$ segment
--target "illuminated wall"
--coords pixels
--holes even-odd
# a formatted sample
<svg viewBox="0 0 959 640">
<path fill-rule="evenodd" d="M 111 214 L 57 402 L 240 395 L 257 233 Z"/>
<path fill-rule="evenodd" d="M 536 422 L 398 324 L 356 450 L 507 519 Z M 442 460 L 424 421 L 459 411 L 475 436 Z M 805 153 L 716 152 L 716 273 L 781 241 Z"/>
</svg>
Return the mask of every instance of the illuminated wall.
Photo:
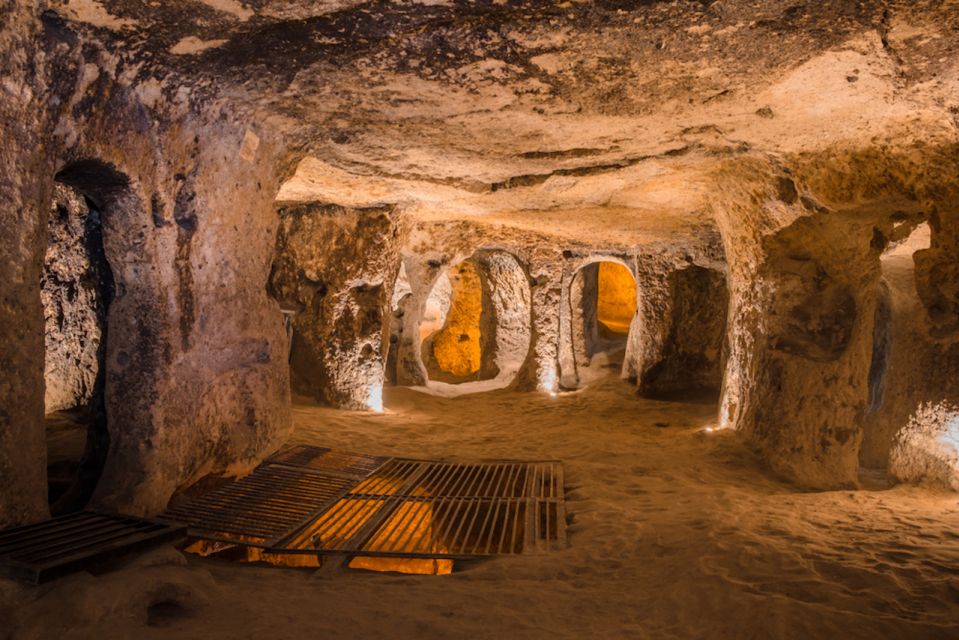
<svg viewBox="0 0 959 640">
<path fill-rule="evenodd" d="M 632 319 L 636 312 L 637 305 L 636 298 L 636 286 L 633 276 L 627 268 L 619 263 L 609 262 L 600 262 L 598 276 L 597 319 L 605 328 L 615 333 L 624 335 L 628 334 Z"/>
<path fill-rule="evenodd" d="M 467 261 L 462 263 L 451 272 L 452 299 L 444 328 L 433 337 L 433 355 L 439 368 L 446 373 L 462 377 L 472 375 L 479 371 L 481 363 L 481 319 L 483 304 L 483 295 L 482 282 L 478 271 L 473 263 Z"/>
</svg>

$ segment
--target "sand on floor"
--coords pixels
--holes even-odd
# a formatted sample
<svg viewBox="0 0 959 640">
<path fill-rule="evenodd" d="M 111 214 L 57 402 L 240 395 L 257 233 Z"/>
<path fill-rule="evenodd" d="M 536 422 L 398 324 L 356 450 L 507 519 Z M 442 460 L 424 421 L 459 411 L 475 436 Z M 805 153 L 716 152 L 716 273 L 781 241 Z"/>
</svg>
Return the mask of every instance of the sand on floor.
<svg viewBox="0 0 959 640">
<path fill-rule="evenodd" d="M 34 591 L 6 587 L 14 606 L 11 637 L 261 638 L 931 638 L 959 638 L 959 500 L 956 495 L 903 486 L 879 490 L 807 492 L 771 477 L 732 433 L 703 431 L 715 421 L 715 404 L 645 401 L 612 371 L 585 390 L 556 397 L 504 390 L 449 399 L 405 389 L 387 389 L 385 414 L 349 413 L 296 402 L 294 441 L 376 454 L 449 459 L 558 459 L 565 462 L 569 548 L 551 555 L 508 557 L 462 564 L 449 576 L 407 576 L 346 570 L 320 576 L 309 570 L 238 564 L 192 557 L 184 563 L 170 554 L 101 576 L 78 575 Z"/>
</svg>

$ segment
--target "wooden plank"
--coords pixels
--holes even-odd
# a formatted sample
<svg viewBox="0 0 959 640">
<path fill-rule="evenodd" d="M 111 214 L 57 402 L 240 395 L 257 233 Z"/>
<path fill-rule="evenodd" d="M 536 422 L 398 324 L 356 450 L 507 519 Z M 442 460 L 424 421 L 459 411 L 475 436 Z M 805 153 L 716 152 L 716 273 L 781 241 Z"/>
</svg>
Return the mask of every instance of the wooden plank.
<svg viewBox="0 0 959 640">
<path fill-rule="evenodd" d="M 152 520 L 92 512 L 83 512 L 76 515 L 51 520 L 0 533 L 6 542 L 4 554 L 0 554 L 0 575 L 36 584 L 82 569 L 114 556 L 184 537 L 187 529 L 183 525 Z M 20 538 L 20 544 L 12 545 L 16 538 Z"/>
</svg>

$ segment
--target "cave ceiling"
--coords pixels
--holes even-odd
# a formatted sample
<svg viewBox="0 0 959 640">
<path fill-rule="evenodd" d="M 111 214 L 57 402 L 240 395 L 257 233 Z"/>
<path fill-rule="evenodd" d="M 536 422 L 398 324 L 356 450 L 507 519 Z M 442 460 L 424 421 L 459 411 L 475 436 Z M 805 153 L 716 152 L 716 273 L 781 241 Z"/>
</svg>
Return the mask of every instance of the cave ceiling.
<svg viewBox="0 0 959 640">
<path fill-rule="evenodd" d="M 406 201 L 425 220 L 484 217 L 501 224 L 550 229 L 567 234 L 667 233 L 704 224 L 711 185 L 704 177 L 718 161 L 741 153 L 790 158 L 954 136 L 959 115 L 959 0 L 850 1 L 738 0 L 659 2 L 652 0 L 545 1 L 410 1 L 72 0 L 51 3 L 52 12 L 120 57 L 117 74 L 126 76 L 146 99 L 160 91 L 197 102 L 221 101 L 248 118 L 259 136 L 276 136 L 301 163 L 278 197 L 283 202 L 327 201 L 352 207 Z"/>
</svg>

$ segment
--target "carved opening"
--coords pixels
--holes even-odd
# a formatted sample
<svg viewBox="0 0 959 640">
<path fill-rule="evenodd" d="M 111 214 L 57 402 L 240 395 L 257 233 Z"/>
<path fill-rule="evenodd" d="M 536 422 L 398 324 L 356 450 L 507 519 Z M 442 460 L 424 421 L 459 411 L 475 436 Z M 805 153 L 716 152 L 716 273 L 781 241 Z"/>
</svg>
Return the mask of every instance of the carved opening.
<svg viewBox="0 0 959 640">
<path fill-rule="evenodd" d="M 578 269 L 572 278 L 566 293 L 567 307 L 563 313 L 564 327 L 560 356 L 561 386 L 568 389 L 574 389 L 588 382 L 590 370 L 597 374 L 604 366 L 620 367 L 637 310 L 637 285 L 631 270 L 620 262 L 605 260 L 588 264 Z M 593 362 L 600 354 L 602 362 Z"/>
<path fill-rule="evenodd" d="M 93 162 L 79 162 L 57 174 L 52 207 L 48 219 L 46 252 L 41 282 L 41 293 L 45 322 L 45 357 L 44 368 L 48 463 L 48 495 L 54 514 L 79 510 L 89 501 L 103 468 L 109 444 L 105 390 L 108 325 L 108 309 L 115 295 L 113 272 L 104 248 L 103 194 L 126 188 L 126 180 L 110 168 Z"/>
<path fill-rule="evenodd" d="M 440 272 L 425 300 L 419 326 L 419 344 L 420 356 L 429 386 L 457 385 L 460 391 L 476 391 L 491 387 L 506 386 L 512 381 L 526 360 L 531 341 L 529 280 L 525 271 L 513 256 L 500 251 L 483 251 Z M 489 383 L 478 387 L 466 383 Z"/>
</svg>

